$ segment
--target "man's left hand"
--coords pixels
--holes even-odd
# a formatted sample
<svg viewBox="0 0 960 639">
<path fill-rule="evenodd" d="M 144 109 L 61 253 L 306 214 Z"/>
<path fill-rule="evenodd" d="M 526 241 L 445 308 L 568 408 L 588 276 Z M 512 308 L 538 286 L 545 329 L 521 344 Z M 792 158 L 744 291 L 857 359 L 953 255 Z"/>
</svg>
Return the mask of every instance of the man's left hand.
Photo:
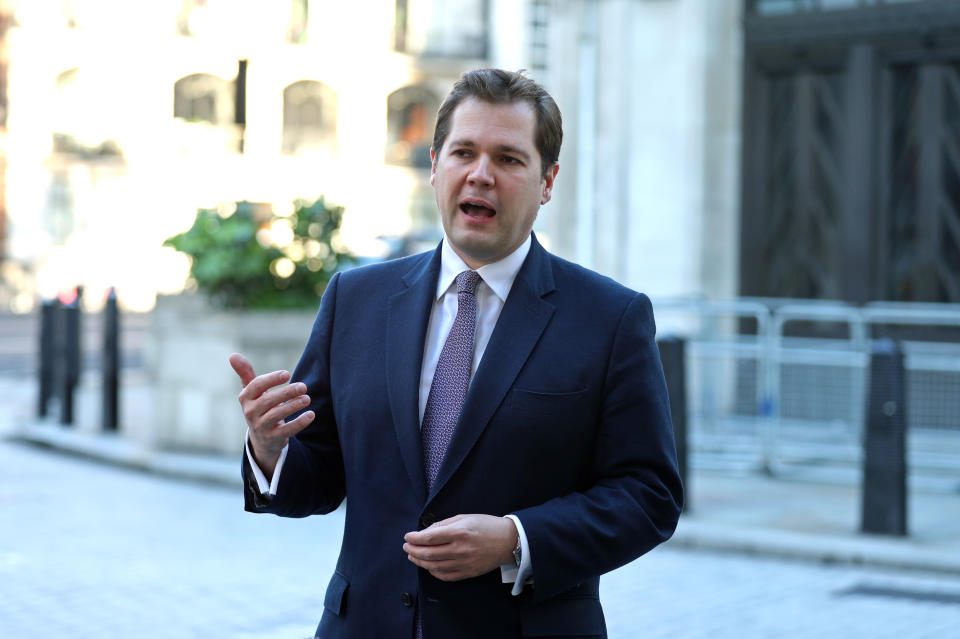
<svg viewBox="0 0 960 639">
<path fill-rule="evenodd" d="M 518 538 L 518 533 L 514 523 L 510 518 L 479 514 L 455 515 L 420 531 L 407 533 L 404 537 L 403 549 L 411 561 L 441 581 L 457 581 L 481 575 L 514 561 L 512 553 Z"/>
</svg>

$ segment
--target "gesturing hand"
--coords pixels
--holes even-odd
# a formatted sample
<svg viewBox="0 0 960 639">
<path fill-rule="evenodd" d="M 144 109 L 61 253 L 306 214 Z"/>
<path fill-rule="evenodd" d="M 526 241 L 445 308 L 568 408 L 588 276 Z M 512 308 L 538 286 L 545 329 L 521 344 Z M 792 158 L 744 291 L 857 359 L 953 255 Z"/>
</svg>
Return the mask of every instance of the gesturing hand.
<svg viewBox="0 0 960 639">
<path fill-rule="evenodd" d="M 411 561 L 442 581 L 457 581 L 481 575 L 513 561 L 512 551 L 519 536 L 516 527 L 510 518 L 479 514 L 456 516 L 440 521 L 421 531 L 406 533 L 403 548 Z"/>
<path fill-rule="evenodd" d="M 315 416 L 313 411 L 307 411 L 289 423 L 285 423 L 284 419 L 309 405 L 310 399 L 306 394 L 306 385 L 299 383 L 278 387 L 289 380 L 290 374 L 285 371 L 276 371 L 255 377 L 254 369 L 248 359 L 238 352 L 229 356 L 229 362 L 240 378 L 243 388 L 238 397 L 249 431 L 249 437 L 253 455 L 257 463 L 268 478 L 272 476 L 280 455 L 289 438 L 295 435 L 311 423 Z"/>
</svg>

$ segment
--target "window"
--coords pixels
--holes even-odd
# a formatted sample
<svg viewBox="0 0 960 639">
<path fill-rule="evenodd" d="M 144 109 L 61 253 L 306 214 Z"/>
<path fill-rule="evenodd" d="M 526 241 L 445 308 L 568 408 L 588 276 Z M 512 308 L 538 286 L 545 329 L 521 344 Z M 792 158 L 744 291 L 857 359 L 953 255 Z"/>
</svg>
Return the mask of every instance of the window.
<svg viewBox="0 0 960 639">
<path fill-rule="evenodd" d="M 889 4 L 898 4 L 924 1 L 922 0 L 748 0 L 748 10 L 759 15 L 773 15 L 790 14 L 817 11 L 852 9 Z"/>
<path fill-rule="evenodd" d="M 74 159 L 98 159 L 123 156 L 122 149 L 116 140 L 104 135 L 104 130 L 99 126 L 102 122 L 102 105 L 99 101 L 101 95 L 96 86 L 91 84 L 80 68 L 72 68 L 57 75 L 56 82 L 56 95 L 52 141 L 53 153 L 73 156 Z"/>
<path fill-rule="evenodd" d="M 467 58 L 485 58 L 487 53 L 487 0 L 396 0 L 394 37 L 396 50 L 417 56 Z"/>
<path fill-rule="evenodd" d="M 404 87 L 388 95 L 387 142 L 385 161 L 390 164 L 403 165 L 426 169 L 431 166 L 429 152 L 432 142 L 432 136 L 439 104 L 439 100 L 432 91 L 423 87 Z"/>
<path fill-rule="evenodd" d="M 282 150 L 284 154 L 296 154 L 323 149 L 335 149 L 337 117 L 337 97 L 335 92 L 322 82 L 305 80 L 288 85 L 283 92 L 283 135 Z"/>
<path fill-rule="evenodd" d="M 227 125 L 231 119 L 231 99 L 230 86 L 228 82 L 212 74 L 199 73 L 186 76 L 175 83 L 174 92 L 174 117 L 183 119 L 189 122 L 207 122 L 214 125 Z"/>
</svg>

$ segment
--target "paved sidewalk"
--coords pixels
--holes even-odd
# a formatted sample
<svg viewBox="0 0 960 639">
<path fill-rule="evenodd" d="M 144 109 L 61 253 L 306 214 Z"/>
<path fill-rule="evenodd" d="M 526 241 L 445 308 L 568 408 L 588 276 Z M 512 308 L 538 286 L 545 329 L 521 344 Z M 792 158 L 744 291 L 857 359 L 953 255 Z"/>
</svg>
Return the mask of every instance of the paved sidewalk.
<svg viewBox="0 0 960 639">
<path fill-rule="evenodd" d="M 695 469 L 689 480 L 689 508 L 668 546 L 828 563 L 869 566 L 960 575 L 960 469 L 955 487 L 948 482 L 937 489 L 912 486 L 909 495 L 909 537 L 901 538 L 859 534 L 860 489 L 856 481 L 806 475 L 789 478 L 775 478 L 742 472 Z M 119 436 L 78 431 L 40 420 L 6 432 L 8 438 L 112 464 L 167 476 L 240 488 L 239 457 L 174 453 L 151 450 Z"/>
<path fill-rule="evenodd" d="M 14 442 L 0 441 L 0 465 L 5 471 L 0 487 L 0 531 L 11 531 L 0 545 L 0 638 L 5 639 L 95 638 L 100 639 L 300 639 L 311 636 L 322 613 L 324 588 L 335 567 L 343 529 L 344 510 L 298 520 L 245 514 L 238 488 L 171 479 Z M 861 639 L 943 639 L 956 637 L 960 622 L 960 575 L 814 562 L 673 547 L 673 541 L 602 577 L 600 589 L 610 639 Z M 402 606 L 400 596 L 382 605 Z"/>
</svg>

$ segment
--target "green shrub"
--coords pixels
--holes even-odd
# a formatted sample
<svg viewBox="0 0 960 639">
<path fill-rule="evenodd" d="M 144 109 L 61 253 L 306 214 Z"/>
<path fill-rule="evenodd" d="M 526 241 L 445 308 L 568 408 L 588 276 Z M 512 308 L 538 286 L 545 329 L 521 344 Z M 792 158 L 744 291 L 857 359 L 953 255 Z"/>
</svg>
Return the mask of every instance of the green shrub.
<svg viewBox="0 0 960 639">
<path fill-rule="evenodd" d="M 216 304 L 226 308 L 251 309 L 313 308 L 333 274 L 353 263 L 353 259 L 339 243 L 338 236 L 343 208 L 329 206 L 321 198 L 312 203 L 296 200 L 293 213 L 287 217 L 274 214 L 257 216 L 254 204 L 239 201 L 233 214 L 225 216 L 215 210 L 200 209 L 191 228 L 185 232 L 169 238 L 163 243 L 189 256 L 191 263 L 190 274 L 200 292 L 205 294 Z"/>
</svg>

